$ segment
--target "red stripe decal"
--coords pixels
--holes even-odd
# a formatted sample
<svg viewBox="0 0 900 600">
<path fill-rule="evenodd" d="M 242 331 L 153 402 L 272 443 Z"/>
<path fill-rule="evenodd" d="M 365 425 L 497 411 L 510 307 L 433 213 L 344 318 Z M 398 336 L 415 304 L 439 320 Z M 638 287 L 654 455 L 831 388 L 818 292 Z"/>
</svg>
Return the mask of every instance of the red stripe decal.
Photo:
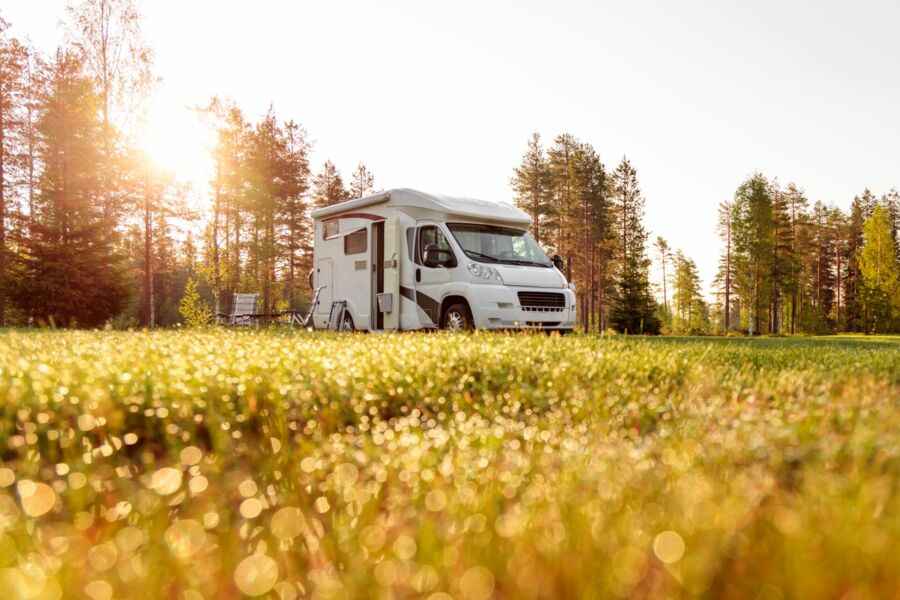
<svg viewBox="0 0 900 600">
<path fill-rule="evenodd" d="M 322 222 L 328 222 L 340 219 L 349 218 L 361 218 L 370 220 L 375 221 L 381 221 L 386 220 L 386 217 L 381 216 L 368 213 L 347 213 L 345 214 L 333 216 L 326 219 Z"/>
</svg>

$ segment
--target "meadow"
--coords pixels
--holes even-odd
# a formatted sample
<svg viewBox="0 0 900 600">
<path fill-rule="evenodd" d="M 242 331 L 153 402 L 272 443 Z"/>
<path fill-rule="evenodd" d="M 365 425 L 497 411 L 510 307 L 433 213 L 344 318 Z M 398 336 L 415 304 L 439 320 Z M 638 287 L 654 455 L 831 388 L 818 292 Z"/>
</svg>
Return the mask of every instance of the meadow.
<svg viewBox="0 0 900 600">
<path fill-rule="evenodd" d="M 474 334 L 371 335 L 213 329 L 151 332 L 3 332 L 0 336 L 0 598 L 279 598 L 424 598 L 432 600 L 599 598 L 887 598 L 900 589 L 900 338 L 702 339 Z"/>
</svg>

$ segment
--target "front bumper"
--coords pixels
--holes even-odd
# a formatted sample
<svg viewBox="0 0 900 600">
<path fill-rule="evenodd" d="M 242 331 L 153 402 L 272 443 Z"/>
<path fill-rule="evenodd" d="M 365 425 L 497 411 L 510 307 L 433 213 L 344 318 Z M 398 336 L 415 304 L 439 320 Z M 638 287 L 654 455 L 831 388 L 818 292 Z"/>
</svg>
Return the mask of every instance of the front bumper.
<svg viewBox="0 0 900 600">
<path fill-rule="evenodd" d="M 574 327 L 576 320 L 575 295 L 572 290 L 565 288 L 546 288 L 526 287 L 486 284 L 471 285 L 468 294 L 476 328 L 486 329 L 570 329 Z M 533 308 L 523 307 L 519 300 L 518 292 L 561 293 L 565 298 L 565 306 L 557 308 Z"/>
</svg>

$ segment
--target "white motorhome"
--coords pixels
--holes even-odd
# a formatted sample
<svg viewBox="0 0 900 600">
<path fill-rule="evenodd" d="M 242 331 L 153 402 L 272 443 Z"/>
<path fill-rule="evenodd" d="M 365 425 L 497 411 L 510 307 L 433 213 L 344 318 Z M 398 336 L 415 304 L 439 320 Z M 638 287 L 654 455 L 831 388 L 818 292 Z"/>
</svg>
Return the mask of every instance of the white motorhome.
<svg viewBox="0 0 900 600">
<path fill-rule="evenodd" d="M 513 205 L 424 193 L 409 189 L 396 189 L 312 211 L 314 222 L 314 260 L 311 284 L 321 289 L 313 317 L 315 328 L 340 327 L 373 331 L 439 328 L 457 329 L 480 328 L 494 329 L 535 328 L 567 331 L 573 327 L 576 317 L 574 287 L 563 277 L 560 257 L 550 258 L 527 231 L 531 218 Z M 332 317 L 342 301 L 345 307 L 344 317 Z"/>
</svg>

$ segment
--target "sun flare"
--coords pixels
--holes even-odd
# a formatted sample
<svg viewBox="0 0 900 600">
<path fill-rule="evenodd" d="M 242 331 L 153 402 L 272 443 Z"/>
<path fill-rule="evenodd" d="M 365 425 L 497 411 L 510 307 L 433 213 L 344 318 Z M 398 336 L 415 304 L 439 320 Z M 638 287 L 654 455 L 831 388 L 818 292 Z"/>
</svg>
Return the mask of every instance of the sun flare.
<svg viewBox="0 0 900 600">
<path fill-rule="evenodd" d="M 154 99 L 148 114 L 145 136 L 145 150 L 148 157 L 155 165 L 173 174 L 179 181 L 195 185 L 199 185 L 208 180 L 211 168 L 209 134 L 197 112 L 188 107 L 163 97 L 158 97 Z"/>
</svg>

